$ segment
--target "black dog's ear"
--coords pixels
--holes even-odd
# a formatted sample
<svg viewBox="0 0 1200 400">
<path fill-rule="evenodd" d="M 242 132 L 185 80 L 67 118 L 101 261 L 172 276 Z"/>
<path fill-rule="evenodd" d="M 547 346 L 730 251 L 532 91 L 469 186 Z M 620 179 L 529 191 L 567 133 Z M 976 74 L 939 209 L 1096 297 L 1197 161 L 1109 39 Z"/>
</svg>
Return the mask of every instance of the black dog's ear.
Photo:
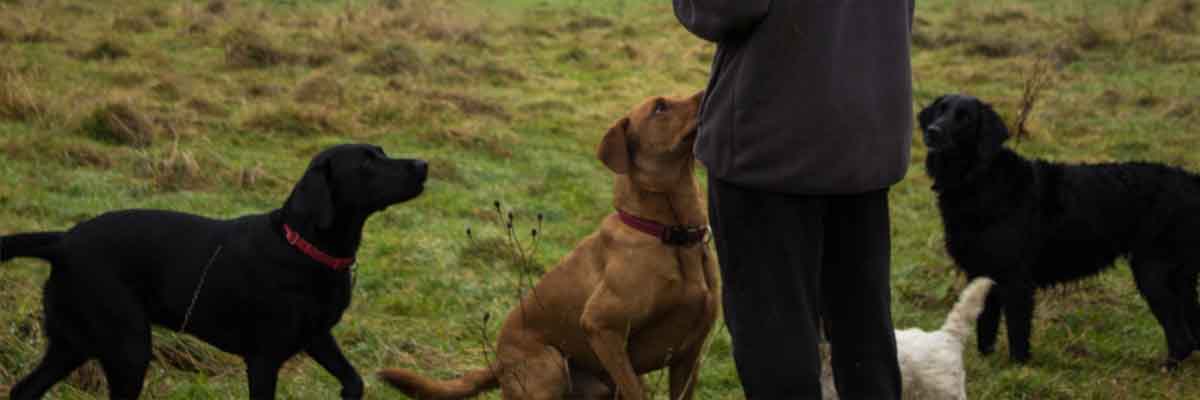
<svg viewBox="0 0 1200 400">
<path fill-rule="evenodd" d="M 981 166 L 987 166 L 996 154 L 1000 152 L 1005 141 L 1009 140 L 1009 132 L 1004 122 L 989 104 L 979 101 L 979 113 L 976 122 L 977 141 L 978 151 Z"/>
<path fill-rule="evenodd" d="M 320 229 L 327 229 L 331 227 L 334 217 L 334 208 L 330 183 L 330 163 L 328 159 L 320 158 L 311 163 L 304 175 L 294 189 L 286 203 L 287 210 L 292 213 L 306 218 Z"/>
<path fill-rule="evenodd" d="M 921 110 L 918 115 L 918 121 L 921 131 L 924 131 L 934 120 L 937 117 L 936 112 L 936 107 L 949 95 L 943 95 L 934 100 L 932 103 Z"/>
</svg>

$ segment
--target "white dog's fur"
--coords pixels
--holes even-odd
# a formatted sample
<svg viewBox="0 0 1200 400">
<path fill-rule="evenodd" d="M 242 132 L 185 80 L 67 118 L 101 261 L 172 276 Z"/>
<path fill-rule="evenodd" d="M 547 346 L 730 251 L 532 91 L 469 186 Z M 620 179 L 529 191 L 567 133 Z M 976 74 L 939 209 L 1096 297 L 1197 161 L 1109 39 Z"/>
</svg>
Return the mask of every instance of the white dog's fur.
<svg viewBox="0 0 1200 400">
<path fill-rule="evenodd" d="M 979 278 L 974 280 L 966 287 L 941 328 L 937 331 L 927 332 L 915 328 L 895 331 L 898 354 L 897 354 L 902 376 L 903 398 L 914 400 L 966 400 L 965 373 L 962 356 L 964 344 L 970 332 L 972 324 L 982 310 L 986 295 L 994 283 L 991 279 Z M 838 400 L 831 366 L 828 343 L 821 343 L 822 363 L 822 387 L 824 400 Z"/>
</svg>

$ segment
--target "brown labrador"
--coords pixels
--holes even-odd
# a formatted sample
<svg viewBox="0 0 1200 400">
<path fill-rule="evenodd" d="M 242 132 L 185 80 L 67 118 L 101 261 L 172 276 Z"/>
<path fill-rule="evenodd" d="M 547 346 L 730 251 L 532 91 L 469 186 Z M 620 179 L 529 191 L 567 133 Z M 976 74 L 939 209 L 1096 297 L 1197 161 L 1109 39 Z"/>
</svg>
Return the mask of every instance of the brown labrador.
<svg viewBox="0 0 1200 400">
<path fill-rule="evenodd" d="M 707 217 L 694 174 L 693 144 L 696 134 L 698 109 L 703 92 L 687 98 L 650 98 L 612 126 L 599 145 L 598 158 L 616 174 L 614 189 L 615 212 L 607 216 L 596 231 L 584 239 L 555 268 L 548 272 L 509 314 L 499 333 L 495 364 L 452 380 L 434 381 L 402 368 L 382 370 L 381 378 L 410 396 L 419 399 L 460 399 L 500 386 L 504 399 L 614 398 L 637 400 L 646 399 L 640 375 L 668 367 L 671 399 L 690 399 L 696 385 L 701 354 L 718 312 L 719 286 L 715 259 L 703 241 Z M 673 227 L 675 235 L 660 236 L 649 234 L 656 227 Z"/>
</svg>

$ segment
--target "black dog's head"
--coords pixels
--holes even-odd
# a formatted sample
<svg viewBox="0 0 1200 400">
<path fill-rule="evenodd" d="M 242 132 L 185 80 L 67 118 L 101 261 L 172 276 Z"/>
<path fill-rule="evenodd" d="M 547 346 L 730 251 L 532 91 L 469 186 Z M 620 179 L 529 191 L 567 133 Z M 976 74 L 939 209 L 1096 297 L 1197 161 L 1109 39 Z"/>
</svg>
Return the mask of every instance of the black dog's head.
<svg viewBox="0 0 1200 400">
<path fill-rule="evenodd" d="M 286 212 L 292 217 L 306 220 L 318 229 L 328 229 L 339 215 L 349 216 L 364 216 L 418 196 L 422 192 L 427 176 L 427 163 L 422 160 L 389 158 L 380 147 L 366 144 L 347 144 L 328 148 L 313 158 L 304 175 L 293 190 L 285 205 Z"/>
<path fill-rule="evenodd" d="M 991 106 L 972 96 L 952 94 L 942 96 L 921 111 L 918 116 L 918 121 L 930 154 L 948 154 L 954 157 L 968 161 L 977 169 L 985 168 L 1002 148 L 1009 135 L 1005 124 Z"/>
</svg>

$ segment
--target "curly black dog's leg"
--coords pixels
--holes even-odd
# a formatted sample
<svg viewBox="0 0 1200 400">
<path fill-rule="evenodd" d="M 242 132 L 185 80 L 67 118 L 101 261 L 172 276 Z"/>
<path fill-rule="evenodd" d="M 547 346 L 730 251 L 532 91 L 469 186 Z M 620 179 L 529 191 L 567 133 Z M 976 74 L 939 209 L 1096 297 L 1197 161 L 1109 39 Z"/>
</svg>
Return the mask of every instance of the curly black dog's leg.
<svg viewBox="0 0 1200 400">
<path fill-rule="evenodd" d="M 983 311 L 979 315 L 976 326 L 977 334 L 977 345 L 980 353 L 986 355 L 993 353 L 995 349 L 995 344 L 997 337 L 1000 320 L 1003 313 L 1004 302 L 1003 301 L 1003 287 L 999 285 L 995 285 L 987 295 Z"/>
<path fill-rule="evenodd" d="M 1136 284 L 1140 293 L 1150 306 L 1151 310 L 1160 324 L 1166 337 L 1168 349 L 1168 356 L 1163 366 L 1168 369 L 1173 369 L 1195 349 L 1195 345 L 1187 334 L 1186 321 L 1181 312 L 1183 298 L 1175 294 L 1171 289 L 1171 264 L 1135 258 L 1132 265 Z"/>
<path fill-rule="evenodd" d="M 1179 308 L 1182 316 L 1181 318 L 1185 321 L 1184 326 L 1187 330 L 1188 337 L 1194 349 L 1200 350 L 1200 296 L 1198 296 L 1197 285 L 1198 273 L 1195 271 L 1184 271 L 1177 274 L 1172 280 L 1173 290 L 1180 300 Z"/>
<path fill-rule="evenodd" d="M 1005 290 L 1004 302 L 1006 318 L 1006 326 L 1008 334 L 1010 359 L 1019 363 L 1027 362 L 1030 358 L 1030 346 L 1031 326 L 1034 308 L 1034 288 L 1030 286 L 1011 286 Z"/>
</svg>

